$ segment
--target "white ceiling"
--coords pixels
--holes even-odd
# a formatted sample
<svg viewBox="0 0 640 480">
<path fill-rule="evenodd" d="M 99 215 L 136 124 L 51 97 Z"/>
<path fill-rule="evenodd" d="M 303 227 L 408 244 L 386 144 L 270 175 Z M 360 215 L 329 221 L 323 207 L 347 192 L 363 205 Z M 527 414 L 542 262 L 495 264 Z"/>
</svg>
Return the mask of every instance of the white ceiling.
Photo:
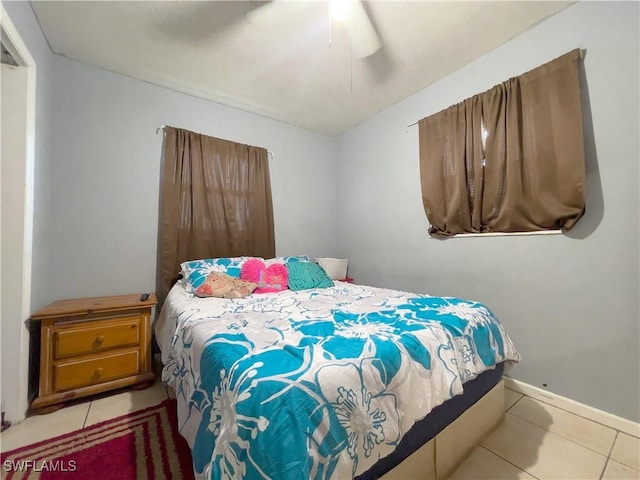
<svg viewBox="0 0 640 480">
<path fill-rule="evenodd" d="M 366 2 L 365 7 L 383 45 L 374 55 L 363 59 L 353 58 L 344 26 L 330 19 L 326 2 L 218 2 L 34 1 L 33 6 L 44 33 L 54 52 L 94 66 L 331 135 L 338 135 L 382 110 L 433 83 L 516 36 L 542 20 L 568 6 L 572 2 L 531 1 L 527 2 L 505 1 L 434 2 L 414 1 Z"/>
</svg>

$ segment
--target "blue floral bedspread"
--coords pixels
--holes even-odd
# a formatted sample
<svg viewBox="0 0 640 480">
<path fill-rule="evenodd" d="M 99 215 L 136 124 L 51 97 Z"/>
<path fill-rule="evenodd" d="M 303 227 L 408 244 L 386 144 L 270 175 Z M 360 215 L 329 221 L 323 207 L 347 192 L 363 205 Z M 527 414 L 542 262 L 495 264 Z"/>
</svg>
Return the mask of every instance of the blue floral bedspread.
<svg viewBox="0 0 640 480">
<path fill-rule="evenodd" d="M 179 430 L 192 448 L 195 475 L 199 479 L 302 479 L 351 478 L 369 469 L 375 462 L 391 453 L 411 426 L 438 405 L 462 391 L 462 384 L 498 363 L 519 361 L 519 355 L 500 323 L 485 305 L 467 300 L 429 296 L 336 282 L 333 288 L 257 295 L 235 300 L 193 298 L 179 282 L 169 294 L 155 328 L 164 366 L 162 379 L 177 392 Z"/>
</svg>

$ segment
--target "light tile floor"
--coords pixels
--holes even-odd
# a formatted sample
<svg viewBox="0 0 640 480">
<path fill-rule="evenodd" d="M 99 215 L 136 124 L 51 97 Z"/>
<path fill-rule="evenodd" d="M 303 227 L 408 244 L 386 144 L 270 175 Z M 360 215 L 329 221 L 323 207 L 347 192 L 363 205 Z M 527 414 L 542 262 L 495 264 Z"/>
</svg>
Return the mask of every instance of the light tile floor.
<svg viewBox="0 0 640 480">
<path fill-rule="evenodd" d="M 626 434 L 511 390 L 505 388 L 505 421 L 495 432 L 488 437 L 454 473 L 451 478 L 457 480 L 539 479 L 546 480 L 574 479 L 579 480 L 620 480 L 631 479 L 640 480 L 640 439 Z"/>
<path fill-rule="evenodd" d="M 126 390 L 113 395 L 105 396 L 63 408 L 59 410 L 48 414 L 31 416 L 19 424 L 13 425 L 0 435 L 0 449 L 4 452 L 60 435 L 113 418 L 158 404 L 169 397 L 167 387 L 157 379 L 153 386 L 143 390 Z"/>
<path fill-rule="evenodd" d="M 545 479 L 558 480 L 563 479 L 596 480 L 633 479 L 640 480 L 640 439 L 631 436 L 507 389 L 505 393 L 505 422 L 477 448 L 451 477 L 457 480 Z M 71 406 L 49 414 L 29 417 L 23 422 L 11 427 L 0 435 L 0 447 L 3 452 L 62 434 L 137 410 L 157 404 L 173 394 L 157 380 L 152 387 L 139 391 L 131 390 Z"/>
</svg>

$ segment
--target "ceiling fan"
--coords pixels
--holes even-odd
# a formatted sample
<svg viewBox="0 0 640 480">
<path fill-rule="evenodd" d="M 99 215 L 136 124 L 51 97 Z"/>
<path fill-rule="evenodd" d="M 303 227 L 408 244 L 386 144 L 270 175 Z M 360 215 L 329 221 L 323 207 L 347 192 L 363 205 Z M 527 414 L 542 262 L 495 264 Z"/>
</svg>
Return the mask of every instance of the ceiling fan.
<svg viewBox="0 0 640 480">
<path fill-rule="evenodd" d="M 381 41 L 361 0 L 329 0 L 329 16 L 345 29 L 350 42 L 353 56 L 357 58 L 365 58 L 371 56 L 381 48 Z M 302 9 L 309 5 L 310 1 L 271 0 L 249 11 L 246 15 L 249 21 L 256 24 L 282 17 L 285 11 L 290 14 L 295 10 Z"/>
</svg>

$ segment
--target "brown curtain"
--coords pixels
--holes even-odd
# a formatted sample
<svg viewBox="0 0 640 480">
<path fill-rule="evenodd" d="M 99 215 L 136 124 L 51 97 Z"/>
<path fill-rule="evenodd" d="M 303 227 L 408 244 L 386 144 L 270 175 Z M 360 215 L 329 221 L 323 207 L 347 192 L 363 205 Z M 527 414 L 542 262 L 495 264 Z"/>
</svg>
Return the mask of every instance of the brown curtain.
<svg viewBox="0 0 640 480">
<path fill-rule="evenodd" d="M 164 160 L 160 206 L 160 253 L 159 257 L 161 277 L 160 295 L 163 299 L 179 275 L 179 264 L 185 261 L 196 259 L 241 256 L 258 256 L 270 258 L 275 256 L 275 241 L 273 221 L 272 201 L 267 151 L 263 148 L 254 147 L 171 127 L 165 127 Z"/>
<path fill-rule="evenodd" d="M 554 229 L 569 230 L 584 213 L 585 168 L 579 71 L 580 51 L 576 49 L 546 64 L 420 121 L 419 126 L 421 184 L 424 208 L 431 226 L 429 232 L 432 236 L 443 237 L 464 233 L 536 231 Z"/>
</svg>

